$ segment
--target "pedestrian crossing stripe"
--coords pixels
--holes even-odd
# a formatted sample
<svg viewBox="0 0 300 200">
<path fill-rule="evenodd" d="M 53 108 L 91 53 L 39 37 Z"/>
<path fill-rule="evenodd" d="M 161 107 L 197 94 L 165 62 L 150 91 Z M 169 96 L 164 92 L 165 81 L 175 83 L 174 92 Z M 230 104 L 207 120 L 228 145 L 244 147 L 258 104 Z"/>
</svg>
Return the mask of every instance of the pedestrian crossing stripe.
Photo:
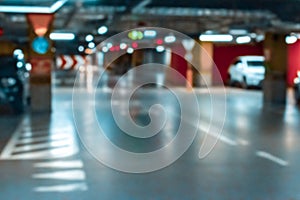
<svg viewBox="0 0 300 200">
<path fill-rule="evenodd" d="M 7 144 L 4 148 L 0 156 L 0 160 L 15 160 L 38 159 L 51 159 L 68 157 L 77 154 L 79 150 L 75 135 L 75 132 L 72 126 L 54 127 L 52 128 L 48 126 L 46 127 L 33 127 L 31 126 L 29 117 L 25 117 L 16 129 L 13 135 L 10 139 Z"/>
</svg>

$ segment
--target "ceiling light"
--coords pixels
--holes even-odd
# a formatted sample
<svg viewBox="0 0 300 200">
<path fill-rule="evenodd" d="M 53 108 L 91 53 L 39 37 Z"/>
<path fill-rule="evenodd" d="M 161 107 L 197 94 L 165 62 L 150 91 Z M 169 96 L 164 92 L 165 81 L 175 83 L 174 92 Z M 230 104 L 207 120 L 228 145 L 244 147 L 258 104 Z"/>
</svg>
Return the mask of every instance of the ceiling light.
<svg viewBox="0 0 300 200">
<path fill-rule="evenodd" d="M 27 71 L 30 71 L 32 69 L 32 65 L 30 63 L 26 63 L 25 67 Z"/>
<path fill-rule="evenodd" d="M 256 41 L 259 42 L 263 41 L 265 39 L 265 35 L 263 34 L 258 35 L 256 37 Z"/>
<path fill-rule="evenodd" d="M 94 42 L 90 42 L 89 44 L 88 42 L 88 47 L 91 49 L 95 48 L 95 43 Z"/>
<path fill-rule="evenodd" d="M 110 48 L 114 45 L 111 43 L 107 43 L 107 47 Z"/>
<path fill-rule="evenodd" d="M 86 42 L 90 42 L 94 39 L 93 35 L 89 34 L 85 37 Z"/>
<path fill-rule="evenodd" d="M 156 37 L 157 33 L 155 30 L 145 30 L 144 33 L 144 37 L 151 38 L 152 38 Z"/>
<path fill-rule="evenodd" d="M 292 44 L 296 42 L 297 42 L 298 38 L 294 35 L 290 35 L 292 36 L 286 36 L 285 41 L 287 44 Z"/>
<path fill-rule="evenodd" d="M 134 49 L 130 47 L 127 49 L 127 53 L 130 54 L 132 54 L 134 51 Z"/>
<path fill-rule="evenodd" d="M 79 53 L 80 52 L 83 52 L 84 50 L 84 48 L 81 44 L 78 48 Z"/>
<path fill-rule="evenodd" d="M 72 33 L 51 33 L 50 35 L 50 39 L 53 40 L 73 40 L 75 37 L 76 36 Z"/>
<path fill-rule="evenodd" d="M 22 68 L 23 66 L 23 64 L 20 60 L 18 63 L 17 61 L 17 66 L 18 68 Z"/>
<path fill-rule="evenodd" d="M 244 29 L 233 29 L 229 30 L 229 33 L 232 35 L 243 35 L 248 34 L 248 31 Z"/>
<path fill-rule="evenodd" d="M 9 13 L 38 13 L 47 14 L 54 13 L 60 8 L 68 1 L 66 0 L 59 0 L 57 1 L 49 7 L 45 6 L 30 6 L 10 5 L 0 5 L 0 12 Z"/>
<path fill-rule="evenodd" d="M 23 54 L 23 51 L 20 49 L 15 49 L 13 53 L 15 55 Z"/>
<path fill-rule="evenodd" d="M 144 36 L 142 32 L 140 31 L 136 31 L 134 30 L 128 33 L 128 37 L 132 40 L 141 40 Z"/>
<path fill-rule="evenodd" d="M 105 46 L 103 47 L 102 48 L 102 52 L 104 52 L 104 53 L 108 52 L 109 48 Z"/>
<path fill-rule="evenodd" d="M 120 45 L 120 49 L 124 50 L 125 48 L 126 50 L 127 46 L 125 43 L 121 43 Z"/>
<path fill-rule="evenodd" d="M 241 37 L 237 37 L 236 40 L 237 43 L 240 44 L 250 43 L 251 41 L 251 37 L 249 36 L 239 36 Z"/>
<path fill-rule="evenodd" d="M 204 35 L 200 35 L 199 39 L 201 40 L 199 41 L 214 42 L 231 42 L 233 40 L 233 36 L 228 34 L 220 34 L 210 35 L 202 34 Z"/>
<path fill-rule="evenodd" d="M 165 42 L 168 43 L 172 43 L 176 41 L 176 37 L 173 35 L 168 35 L 170 36 L 166 36 L 164 39 Z"/>
<path fill-rule="evenodd" d="M 162 52 L 166 49 L 162 46 L 157 46 L 156 49 L 157 52 Z"/>
<path fill-rule="evenodd" d="M 108 29 L 106 26 L 102 26 L 98 28 L 98 34 L 102 35 L 106 33 L 107 33 Z"/>
</svg>

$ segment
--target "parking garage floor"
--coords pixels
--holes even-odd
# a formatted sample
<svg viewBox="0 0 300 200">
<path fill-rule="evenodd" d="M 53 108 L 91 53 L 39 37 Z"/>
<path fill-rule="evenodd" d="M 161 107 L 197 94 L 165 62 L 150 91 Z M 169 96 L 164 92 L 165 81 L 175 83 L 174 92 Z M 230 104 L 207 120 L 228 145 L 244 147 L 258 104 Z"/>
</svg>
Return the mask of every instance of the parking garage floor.
<svg viewBox="0 0 300 200">
<path fill-rule="evenodd" d="M 96 130 L 87 127 L 86 133 L 77 133 L 73 110 L 80 114 L 82 123 L 89 124 L 90 116 L 95 113 L 99 122 L 111 141 L 126 150 L 138 153 L 151 151 L 172 140 L 176 133 L 180 119 L 178 107 L 173 106 L 173 114 L 168 114 L 169 120 L 167 124 L 155 138 L 150 138 L 149 142 L 123 135 L 114 120 L 110 110 L 112 90 L 100 88 L 96 95 L 96 101 L 80 101 L 84 104 L 72 105 L 72 88 L 53 88 L 53 111 L 50 116 L 41 114 L 35 115 L 25 114 L 21 116 L 4 115 L 0 117 L 0 146 L 1 150 L 0 163 L 0 199 L 126 199 L 130 200 L 141 199 L 268 199 L 277 200 L 300 199 L 300 160 L 299 156 L 300 152 L 300 109 L 294 105 L 290 94 L 286 106 L 263 106 L 261 90 L 243 90 L 235 88 L 226 88 L 226 100 L 222 102 L 223 89 L 214 87 L 210 91 L 219 102 L 214 112 L 218 112 L 218 106 L 226 109 L 226 116 L 221 137 L 209 131 L 205 134 L 205 125 L 201 125 L 209 122 L 211 110 L 206 106 L 211 96 L 201 89 L 195 90 L 198 99 L 201 117 L 200 125 L 194 124 L 193 119 L 186 121 L 190 126 L 197 128 L 197 135 L 188 149 L 177 161 L 162 169 L 147 173 L 126 173 L 108 167 L 90 154 L 82 142 L 83 134 L 89 134 L 94 147 L 102 149 L 101 142 L 90 133 Z M 146 125 L 150 122 L 147 111 L 152 104 L 161 103 L 165 106 L 172 106 L 175 101 L 168 90 L 161 88 L 142 88 L 131 100 L 131 116 L 137 124 Z M 206 136 L 217 139 L 217 143 L 206 157 L 199 159 L 199 149 Z M 214 127 L 222 125 L 222 114 L 217 114 L 211 124 L 212 132 Z M 78 98 L 86 99 L 87 89 L 77 90 Z M 191 93 L 183 88 L 177 90 L 187 98 Z M 89 103 L 95 103 L 95 112 L 87 109 Z M 122 105 L 122 99 L 113 103 L 116 107 Z M 112 158 L 119 158 L 112 152 L 105 152 Z M 160 119 L 160 113 L 156 118 Z"/>
</svg>

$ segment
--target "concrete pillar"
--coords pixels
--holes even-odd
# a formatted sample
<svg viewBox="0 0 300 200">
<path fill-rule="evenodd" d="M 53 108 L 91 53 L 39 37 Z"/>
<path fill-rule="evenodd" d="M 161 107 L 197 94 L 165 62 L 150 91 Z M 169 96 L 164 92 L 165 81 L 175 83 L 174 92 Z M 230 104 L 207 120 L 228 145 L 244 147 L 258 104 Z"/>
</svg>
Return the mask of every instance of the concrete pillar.
<svg viewBox="0 0 300 200">
<path fill-rule="evenodd" d="M 32 66 L 32 70 L 30 76 L 30 95 L 31 111 L 34 113 L 40 112 L 45 113 L 51 112 L 51 102 L 52 98 L 51 87 L 51 73 L 54 62 L 54 53 L 52 49 L 53 43 L 49 38 L 52 27 L 53 18 L 53 14 L 27 14 L 27 19 L 29 27 L 29 60 Z"/>
<path fill-rule="evenodd" d="M 264 47 L 264 52 L 266 60 L 265 62 L 266 66 L 266 73 L 264 82 L 263 86 L 264 98 L 264 104 L 286 104 L 286 94 L 287 86 L 286 82 L 287 62 L 287 46 L 285 42 L 285 34 L 273 33 L 267 33 L 265 38 Z"/>
<path fill-rule="evenodd" d="M 200 83 L 202 86 L 205 85 L 210 86 L 212 85 L 213 71 L 214 62 L 213 61 L 213 49 L 214 47 L 212 42 L 201 42 L 201 49 L 199 59 L 200 57 L 200 67 L 201 79 Z"/>
</svg>

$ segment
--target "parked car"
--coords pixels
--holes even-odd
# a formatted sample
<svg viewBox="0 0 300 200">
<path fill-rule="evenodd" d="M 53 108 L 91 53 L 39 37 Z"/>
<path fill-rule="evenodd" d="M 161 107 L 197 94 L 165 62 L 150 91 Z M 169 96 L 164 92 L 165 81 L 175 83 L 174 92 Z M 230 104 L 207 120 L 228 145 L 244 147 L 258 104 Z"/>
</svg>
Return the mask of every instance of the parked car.
<svg viewBox="0 0 300 200">
<path fill-rule="evenodd" d="M 248 88 L 249 86 L 262 87 L 262 84 L 265 77 L 265 73 L 264 58 L 263 56 L 241 56 L 237 58 L 236 58 L 234 62 L 230 65 L 228 72 L 228 84 L 232 86 L 235 85 L 239 85 L 244 88 Z"/>
<path fill-rule="evenodd" d="M 297 104 L 300 104 L 300 71 L 297 72 L 297 76 L 294 80 L 294 89 L 295 99 Z"/>
<path fill-rule="evenodd" d="M 28 97 L 29 92 L 26 92 L 28 84 L 28 78 L 29 74 L 26 68 L 26 64 L 23 59 L 19 59 L 15 56 L 0 56 L 0 103 L 9 103 L 12 107 L 15 112 L 18 113 L 22 112 L 24 110 L 24 106 Z"/>
</svg>

